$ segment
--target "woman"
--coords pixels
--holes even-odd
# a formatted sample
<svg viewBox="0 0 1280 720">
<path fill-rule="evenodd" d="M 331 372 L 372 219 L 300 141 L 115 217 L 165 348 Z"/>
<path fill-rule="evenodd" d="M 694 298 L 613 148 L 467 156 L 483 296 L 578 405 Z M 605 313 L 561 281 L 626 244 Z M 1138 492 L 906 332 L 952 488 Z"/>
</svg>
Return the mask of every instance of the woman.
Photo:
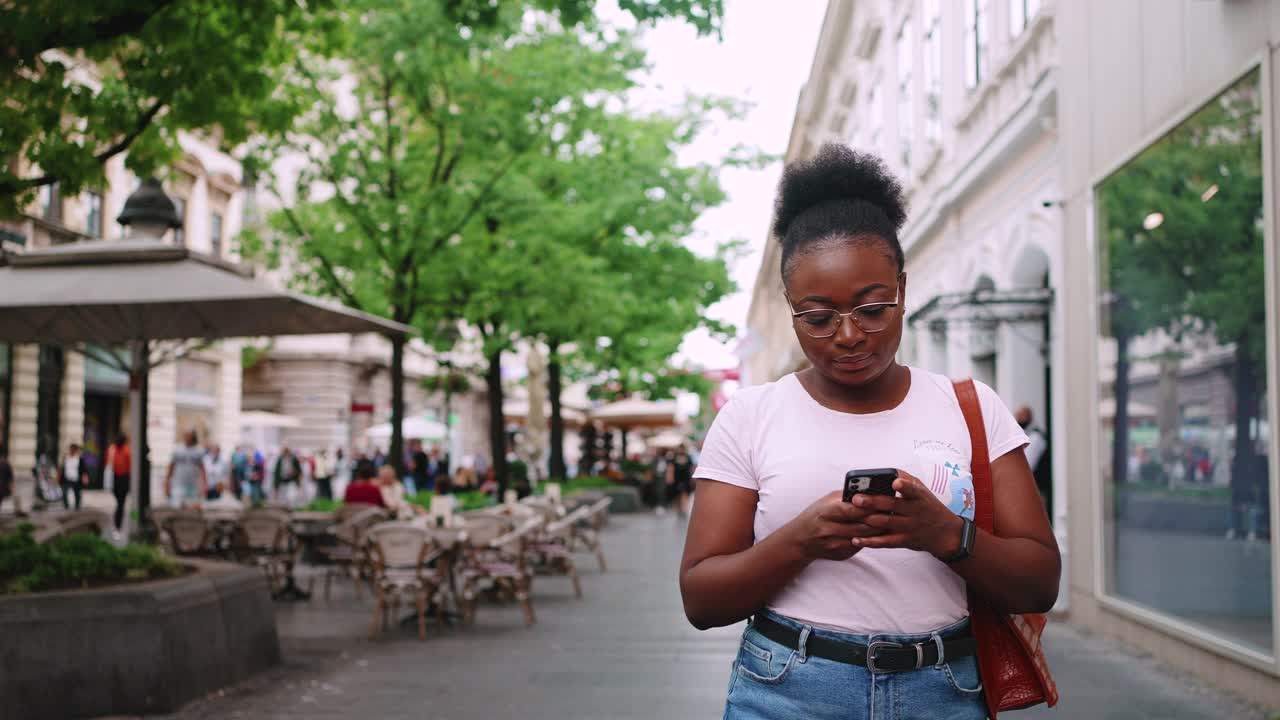
<svg viewBox="0 0 1280 720">
<path fill-rule="evenodd" d="M 399 518 L 410 518 L 416 513 L 425 513 L 425 509 L 418 505 L 409 502 L 405 499 L 406 489 L 397 474 L 395 468 L 390 465 L 383 465 L 378 472 L 378 485 L 384 506 Z"/>
<path fill-rule="evenodd" d="M 121 531 L 127 500 L 131 487 L 131 451 L 125 434 L 120 433 L 108 448 L 106 458 L 107 466 L 111 469 L 113 477 L 112 490 L 116 500 L 116 506 L 114 514 L 114 532 L 117 537 Z"/>
<path fill-rule="evenodd" d="M 812 160 L 787 167 L 779 189 L 774 229 L 782 244 L 782 277 L 797 339 L 812 367 L 768 384 L 740 390 L 720 412 L 705 441 L 694 478 L 700 479 L 679 578 L 687 617 L 698 628 L 729 625 L 752 617 L 733 667 L 725 718 L 986 718 L 967 615 L 966 588 L 1010 612 L 1044 612 L 1056 601 L 1061 557 L 1022 450 L 1028 440 L 991 388 L 977 386 L 990 453 L 997 535 L 970 534 L 973 499 L 969 435 L 950 379 L 896 363 L 908 290 L 898 233 L 906 217 L 901 188 L 878 159 L 830 144 Z M 895 467 L 894 496 L 857 495 L 847 504 L 841 492 L 847 470 Z"/>
<path fill-rule="evenodd" d="M 377 471 L 373 463 L 368 460 L 362 460 L 357 463 L 353 473 L 353 478 L 344 491 L 343 504 L 366 504 L 381 507 L 386 507 L 378 485 L 374 481 Z"/>
</svg>

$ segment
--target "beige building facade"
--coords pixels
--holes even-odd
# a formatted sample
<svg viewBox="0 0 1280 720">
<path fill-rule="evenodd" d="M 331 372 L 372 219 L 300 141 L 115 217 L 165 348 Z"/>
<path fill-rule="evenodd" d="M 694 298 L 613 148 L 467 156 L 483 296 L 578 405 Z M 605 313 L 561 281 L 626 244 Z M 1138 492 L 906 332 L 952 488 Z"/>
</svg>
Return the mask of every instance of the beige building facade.
<svg viewBox="0 0 1280 720">
<path fill-rule="evenodd" d="M 1270 419 L 1277 414 L 1276 184 L 1274 48 L 1280 38 L 1280 4 L 1268 1 L 1117 3 L 1100 0 L 832 0 L 808 80 L 799 100 L 786 160 L 811 157 L 824 142 L 841 142 L 882 157 L 907 188 L 910 218 L 902 233 L 909 280 L 901 361 L 958 377 L 971 375 L 992 385 L 1009 406 L 1028 405 L 1052 449 L 1042 486 L 1065 561 L 1058 609 L 1089 628 L 1143 648 L 1161 660 L 1269 707 L 1280 707 L 1277 536 L 1277 442 Z M 745 383 L 765 383 L 807 365 L 794 336 L 779 274 L 779 244 L 771 237 L 757 279 L 742 353 Z"/>
</svg>

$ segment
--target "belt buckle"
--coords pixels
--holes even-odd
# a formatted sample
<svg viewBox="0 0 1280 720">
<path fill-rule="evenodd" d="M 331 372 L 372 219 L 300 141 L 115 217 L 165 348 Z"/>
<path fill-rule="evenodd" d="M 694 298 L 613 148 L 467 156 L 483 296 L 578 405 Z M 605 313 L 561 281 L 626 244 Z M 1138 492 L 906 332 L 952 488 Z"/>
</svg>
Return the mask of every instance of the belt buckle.
<svg viewBox="0 0 1280 720">
<path fill-rule="evenodd" d="M 884 641 L 873 641 L 867 645 L 866 664 L 867 668 L 874 674 L 879 674 L 895 672 L 895 670 L 889 669 L 881 669 L 876 666 L 876 653 L 879 648 L 904 648 L 902 644 Z"/>
</svg>

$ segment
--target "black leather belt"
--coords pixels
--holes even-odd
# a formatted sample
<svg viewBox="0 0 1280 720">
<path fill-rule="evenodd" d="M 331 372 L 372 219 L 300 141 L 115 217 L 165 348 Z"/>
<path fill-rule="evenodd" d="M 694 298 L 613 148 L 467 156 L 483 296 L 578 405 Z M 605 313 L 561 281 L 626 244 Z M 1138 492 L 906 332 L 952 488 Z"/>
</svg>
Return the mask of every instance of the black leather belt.
<svg viewBox="0 0 1280 720">
<path fill-rule="evenodd" d="M 933 641 L 911 644 L 905 644 L 877 641 L 864 645 L 843 642 L 810 634 L 805 645 L 805 654 L 849 664 L 861 665 L 876 673 L 907 671 L 934 665 L 939 662 L 939 646 Z M 782 645 L 798 649 L 801 632 L 764 616 L 758 616 L 752 622 L 752 627 L 765 637 Z M 943 639 L 942 646 L 943 659 L 974 656 L 977 646 L 976 639 L 966 630 L 966 635 Z"/>
</svg>

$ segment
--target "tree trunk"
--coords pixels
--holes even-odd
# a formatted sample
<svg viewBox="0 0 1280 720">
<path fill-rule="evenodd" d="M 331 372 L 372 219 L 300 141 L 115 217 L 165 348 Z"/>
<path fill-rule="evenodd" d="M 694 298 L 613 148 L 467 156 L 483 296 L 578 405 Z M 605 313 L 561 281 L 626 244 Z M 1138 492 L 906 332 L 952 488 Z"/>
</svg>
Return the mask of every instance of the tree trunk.
<svg viewBox="0 0 1280 720">
<path fill-rule="evenodd" d="M 567 469 L 564 457 L 564 424 L 561 399 L 562 388 L 561 367 L 558 356 L 559 340 L 549 340 L 548 369 L 548 387 L 551 407 L 550 430 L 550 475 L 553 479 L 562 480 L 567 477 Z"/>
<path fill-rule="evenodd" d="M 1129 390 L 1129 371 L 1130 367 L 1129 348 L 1130 337 L 1118 332 L 1115 337 L 1117 346 L 1116 363 L 1116 374 L 1113 391 L 1115 407 L 1113 421 L 1112 478 L 1116 485 L 1124 484 L 1127 480 L 1129 444 L 1129 417 L 1128 412 Z"/>
<path fill-rule="evenodd" d="M 499 490 L 499 500 L 504 495 L 509 485 L 504 416 L 503 415 L 503 392 L 501 370 L 501 349 L 493 351 L 487 355 L 488 365 L 486 373 L 486 383 L 488 399 L 490 441 L 492 464 Z"/>
<path fill-rule="evenodd" d="M 391 379 L 391 421 L 392 429 L 388 459 L 401 477 L 405 474 L 403 424 L 405 413 L 404 382 L 404 350 L 407 339 L 400 335 L 389 336 L 392 346 L 392 358 L 390 371 Z"/>
<path fill-rule="evenodd" d="M 1259 392 L 1255 362 L 1249 351 L 1246 336 L 1236 339 L 1233 387 L 1235 406 L 1235 444 L 1231 470 L 1231 483 L 1233 498 L 1243 493 L 1247 499 L 1254 485 L 1257 466 L 1255 444 L 1251 433 L 1252 425 L 1258 414 Z"/>
</svg>

